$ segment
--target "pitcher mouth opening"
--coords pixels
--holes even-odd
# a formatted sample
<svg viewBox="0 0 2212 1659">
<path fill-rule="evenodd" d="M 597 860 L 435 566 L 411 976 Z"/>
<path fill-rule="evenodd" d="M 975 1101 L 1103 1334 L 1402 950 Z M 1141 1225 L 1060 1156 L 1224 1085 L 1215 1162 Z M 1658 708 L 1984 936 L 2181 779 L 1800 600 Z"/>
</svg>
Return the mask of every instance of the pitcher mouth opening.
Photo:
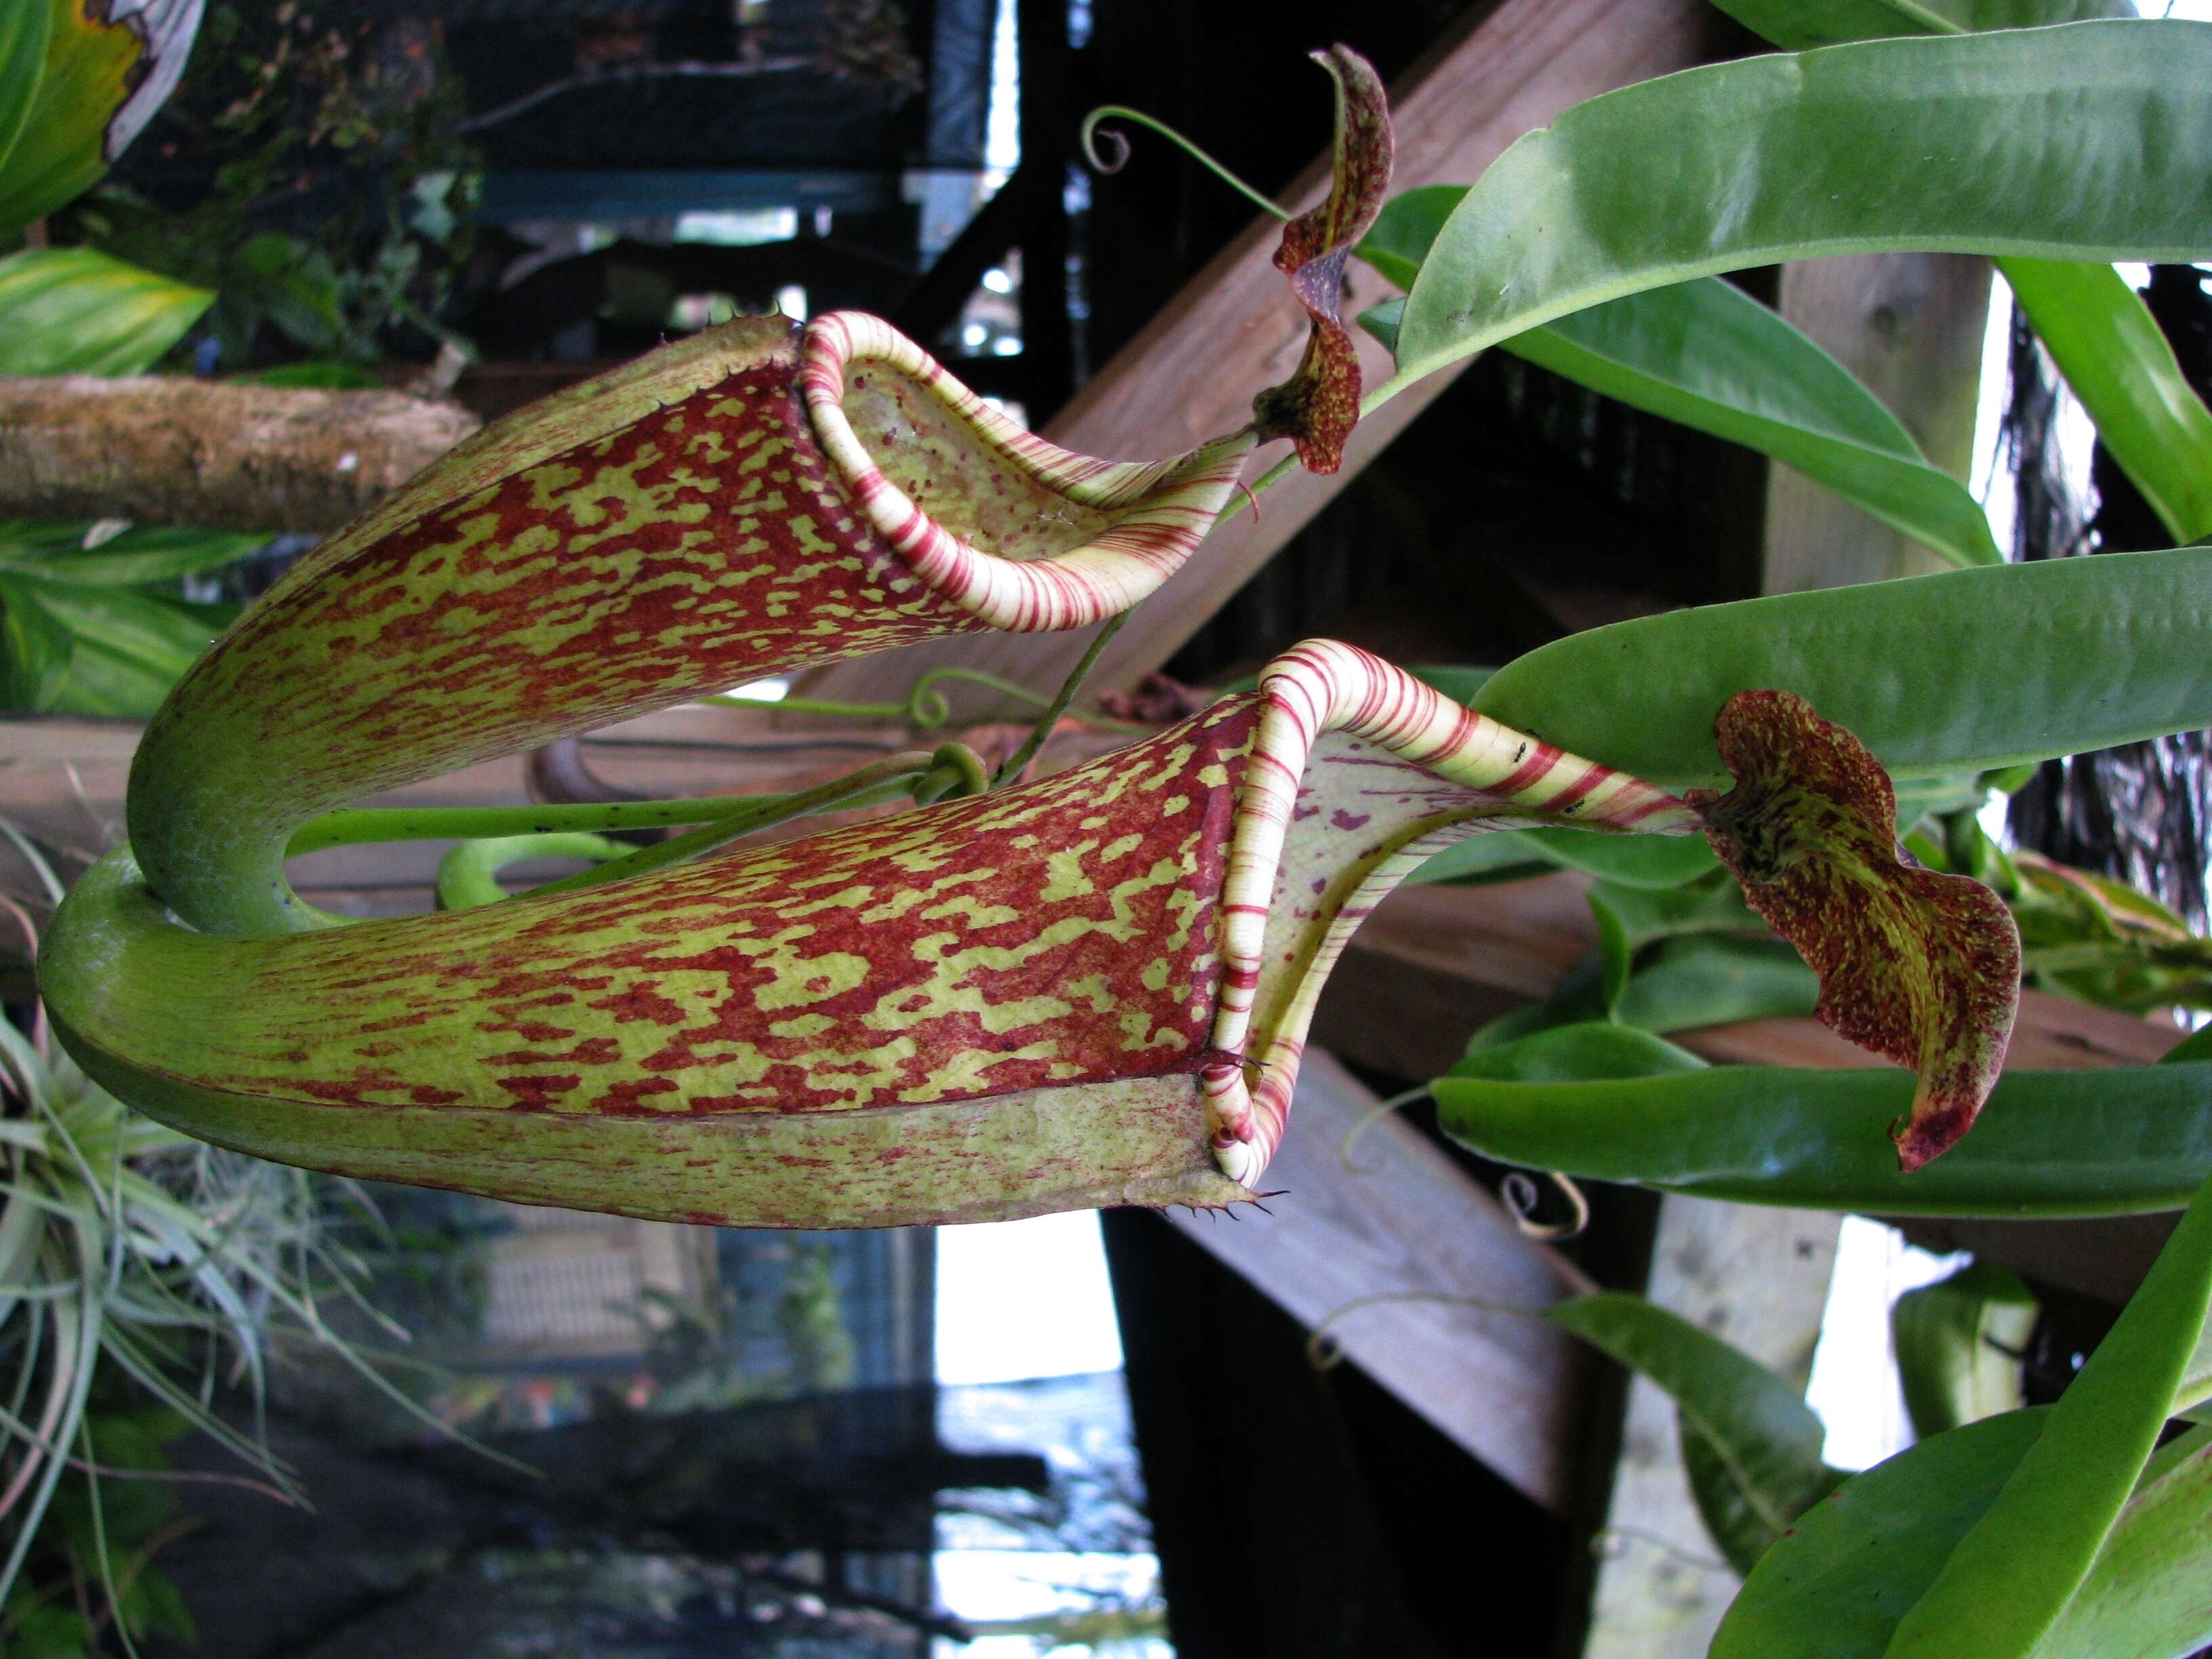
<svg viewBox="0 0 2212 1659">
<path fill-rule="evenodd" d="M 1224 977 L 1200 1087 L 1207 1102 L 1210 1149 L 1223 1174 L 1253 1189 L 1283 1135 L 1309 1030 L 1322 988 L 1359 922 L 1428 855 L 1480 829 L 1559 823 L 1617 832 L 1691 834 L 1697 816 L 1673 794 L 1626 774 L 1547 745 L 1460 705 L 1369 653 L 1331 640 L 1308 640 L 1271 661 L 1259 676 L 1262 710 L 1236 805 L 1216 929 Z"/>
<path fill-rule="evenodd" d="M 962 384 L 920 347 L 879 319 L 856 313 L 829 313 L 808 324 L 801 334 L 799 387 L 818 442 L 875 530 L 925 584 L 988 626 L 1010 631 L 1051 631 L 1100 623 L 1148 596 L 1182 564 L 1224 512 L 1255 435 L 1248 428 L 1166 461 L 1117 463 L 1072 453 L 1036 436 Z"/>
</svg>

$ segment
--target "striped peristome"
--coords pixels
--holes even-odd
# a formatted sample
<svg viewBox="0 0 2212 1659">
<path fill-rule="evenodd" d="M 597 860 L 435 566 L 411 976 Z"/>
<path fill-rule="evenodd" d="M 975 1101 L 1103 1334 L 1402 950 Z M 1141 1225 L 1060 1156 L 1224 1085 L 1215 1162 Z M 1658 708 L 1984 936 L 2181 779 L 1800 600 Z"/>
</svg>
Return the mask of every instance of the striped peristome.
<svg viewBox="0 0 2212 1659">
<path fill-rule="evenodd" d="M 807 327 L 799 383 L 822 447 L 837 465 L 872 527 L 927 586 L 992 628 L 1017 632 L 1052 631 L 1087 625 L 1138 604 L 1174 572 L 1212 525 L 1255 438 L 1248 428 L 1169 462 L 1111 463 L 1066 451 L 1030 434 L 950 376 L 935 360 L 879 319 L 857 313 L 833 313 Z M 994 508 L 1036 513 L 1046 524 L 1082 525 L 1085 539 L 1048 558 L 1031 560 L 982 551 L 960 531 L 961 508 L 981 519 Z M 854 362 L 892 373 L 847 372 Z M 958 444 L 945 441 L 957 427 Z"/>
<path fill-rule="evenodd" d="M 1315 996 L 1352 927 L 1425 852 L 1483 825 L 1556 821 L 1670 832 L 1691 822 L 1672 798 L 1462 710 L 1364 652 L 1311 641 L 1269 665 L 1261 685 L 1125 749 L 1034 783 L 596 886 L 431 915 L 249 939 L 198 933 L 169 921 L 126 853 L 102 862 L 64 908 L 42 963 L 50 1009 L 73 1054 L 122 1097 L 194 1134 L 287 1162 L 522 1200 L 725 1224 L 843 1226 L 976 1219 L 1113 1202 L 1218 1206 L 1249 1196 L 1280 1134 Z"/>
<path fill-rule="evenodd" d="M 1221 897 L 1224 986 L 1213 1030 L 1214 1056 L 1202 1073 L 1216 1154 L 1225 1174 L 1251 1187 L 1280 1141 L 1314 1006 L 1329 970 L 1359 921 L 1425 857 L 1475 830 L 1564 822 L 1593 829 L 1680 834 L 1695 831 L 1698 821 L 1676 798 L 1626 775 L 1566 753 L 1462 707 L 1369 653 L 1333 641 L 1307 641 L 1272 661 L 1259 677 L 1261 706 Z"/>
<path fill-rule="evenodd" d="M 282 878 L 282 848 L 301 823 L 349 799 L 757 678 L 961 631 L 1079 628 L 1118 613 L 1153 589 L 1189 556 L 1230 498 L 1249 430 L 1164 463 L 1095 462 L 1024 435 L 884 323 L 832 313 L 799 331 L 783 318 L 746 319 L 677 343 L 488 427 L 305 560 L 198 664 L 157 714 L 133 767 L 129 826 L 146 875 L 181 917 L 210 932 L 279 932 L 318 925 Z"/>
</svg>

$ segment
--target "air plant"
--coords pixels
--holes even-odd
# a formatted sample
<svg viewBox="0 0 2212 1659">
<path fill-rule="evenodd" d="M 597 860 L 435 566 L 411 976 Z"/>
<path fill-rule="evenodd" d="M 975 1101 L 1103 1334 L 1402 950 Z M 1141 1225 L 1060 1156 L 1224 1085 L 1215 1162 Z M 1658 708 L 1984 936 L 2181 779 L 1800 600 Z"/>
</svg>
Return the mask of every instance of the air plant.
<svg viewBox="0 0 2212 1659">
<path fill-rule="evenodd" d="M 240 1429 L 209 1408 L 216 1381 L 240 1387 L 258 1425 L 270 1351 L 279 1337 L 297 1336 L 323 1346 L 417 1417 L 422 1416 L 368 1358 L 324 1322 L 320 1303 L 336 1296 L 398 1334 L 363 1297 L 368 1272 L 328 1225 L 327 1194 L 306 1174 L 213 1147 L 131 1109 L 57 1048 L 42 1014 L 27 1032 L 0 1018 L 0 1137 L 8 1167 L 0 1186 L 0 1602 L 7 1601 L 66 1472 L 88 1479 L 94 1522 L 100 1515 L 99 1480 L 131 1478 L 106 1464 L 85 1425 L 96 1381 L 123 1377 L 237 1455 L 250 1473 L 238 1476 L 296 1502 L 302 1498 L 287 1467 L 265 1448 L 256 1428 Z M 8 830 L 53 897 L 60 892 L 42 860 Z M 28 933 L 28 916 L 11 901 L 0 900 Z M 105 1594 L 119 1608 L 118 1588 L 111 1583 Z M 112 1571 L 104 1556 L 89 1576 Z"/>
</svg>

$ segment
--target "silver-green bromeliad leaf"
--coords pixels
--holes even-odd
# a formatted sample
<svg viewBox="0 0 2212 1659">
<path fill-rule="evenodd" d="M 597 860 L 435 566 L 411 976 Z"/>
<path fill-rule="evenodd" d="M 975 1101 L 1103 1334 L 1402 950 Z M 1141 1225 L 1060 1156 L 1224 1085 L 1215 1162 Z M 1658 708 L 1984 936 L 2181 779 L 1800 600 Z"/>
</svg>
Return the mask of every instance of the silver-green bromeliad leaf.
<svg viewBox="0 0 2212 1659">
<path fill-rule="evenodd" d="M 1952 250 L 2063 258 L 2185 260 L 2212 252 L 2211 24 L 2117 21 L 1938 39 L 1878 40 L 1698 68 L 1591 99 L 1517 142 L 1491 167 L 1444 223 L 1407 299 L 1397 343 L 1400 384 L 1547 322 L 1628 294 L 1752 265 L 1853 251 Z"/>
</svg>

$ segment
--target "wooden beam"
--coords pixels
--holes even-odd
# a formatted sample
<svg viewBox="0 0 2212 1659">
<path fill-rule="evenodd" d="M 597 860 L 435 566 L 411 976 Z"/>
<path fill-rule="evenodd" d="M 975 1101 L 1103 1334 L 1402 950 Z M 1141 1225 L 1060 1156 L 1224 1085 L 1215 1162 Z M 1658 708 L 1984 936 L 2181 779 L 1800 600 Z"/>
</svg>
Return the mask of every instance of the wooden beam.
<svg viewBox="0 0 2212 1659">
<path fill-rule="evenodd" d="M 1700 0 L 1508 0 L 1413 67 L 1393 89 L 1397 187 L 1474 179 L 1511 142 L 1583 98 L 1704 61 L 1723 33 L 1719 15 Z M 1200 272 L 1045 429 L 1054 442 L 1103 458 L 1134 459 L 1179 453 L 1248 422 L 1253 394 L 1289 375 L 1303 349 L 1306 323 L 1270 260 L 1280 226 L 1261 216 Z M 1094 678 L 1099 686 L 1126 684 L 1161 664 L 1438 394 L 1453 376 L 1445 373 L 1393 401 L 1355 432 L 1340 472 L 1325 479 L 1295 472 L 1269 495 L 1257 516 L 1247 510 L 1224 524 L 1105 651 Z M 1088 634 L 969 636 L 829 667 L 808 682 L 815 696 L 857 700 L 902 695 L 925 669 L 957 661 L 1045 688 L 1060 683 L 1086 646 Z M 1356 261 L 1348 271 L 1347 317 L 1396 291 Z M 1328 158 L 1318 158 L 1285 198 L 1302 210 L 1326 193 Z M 1388 356 L 1362 336 L 1362 367 L 1370 386 L 1388 377 Z"/>
<path fill-rule="evenodd" d="M 1392 1295 L 1437 1297 L 1376 1304 L 1352 1312 L 1328 1328 L 1346 1357 L 1456 1443 L 1546 1508 L 1560 1511 L 1569 1499 L 1585 1358 L 1572 1338 L 1542 1323 L 1451 1304 L 1449 1297 L 1475 1297 L 1535 1312 L 1588 1286 L 1577 1270 L 1547 1246 L 1524 1237 L 1499 1204 L 1418 1130 L 1394 1115 L 1377 1120 L 1358 1139 L 1347 1167 L 1338 1149 L 1378 1100 L 1325 1050 L 1309 1050 L 1300 1078 L 1291 1128 L 1267 1170 L 1267 1185 L 1283 1193 L 1268 1213 L 1224 1216 L 1180 1210 L 1167 1212 L 1176 1226 L 1310 1328 L 1362 1297 Z"/>
</svg>

